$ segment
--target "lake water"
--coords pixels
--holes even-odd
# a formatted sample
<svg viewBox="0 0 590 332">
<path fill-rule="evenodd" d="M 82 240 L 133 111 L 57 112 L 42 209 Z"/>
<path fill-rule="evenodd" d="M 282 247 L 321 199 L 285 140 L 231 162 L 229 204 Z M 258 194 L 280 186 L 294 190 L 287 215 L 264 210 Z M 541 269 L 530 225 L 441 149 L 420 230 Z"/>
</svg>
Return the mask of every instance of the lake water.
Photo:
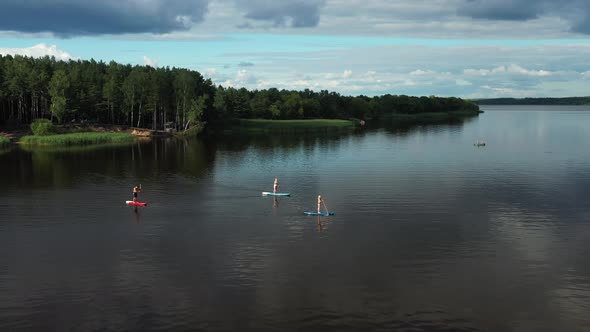
<svg viewBox="0 0 590 332">
<path fill-rule="evenodd" d="M 151 331 L 310 330 L 333 331 L 587 331 L 590 327 L 590 107 L 487 106 L 482 116 L 460 123 L 399 128 L 370 128 L 352 133 L 330 133 L 230 136 L 189 141 L 161 140 L 131 145 L 72 149 L 0 150 L 0 331 Z M 140 198 L 150 204 L 136 213 L 125 204 L 135 183 L 142 183 Z M 335 216 L 320 219 L 303 215 L 303 211 L 315 209 L 319 193 Z M 274 177 L 279 177 L 280 189 L 293 195 L 275 200 L 260 193 L 271 190 Z M 488 141 L 484 148 L 472 145 L 478 138 Z"/>
</svg>

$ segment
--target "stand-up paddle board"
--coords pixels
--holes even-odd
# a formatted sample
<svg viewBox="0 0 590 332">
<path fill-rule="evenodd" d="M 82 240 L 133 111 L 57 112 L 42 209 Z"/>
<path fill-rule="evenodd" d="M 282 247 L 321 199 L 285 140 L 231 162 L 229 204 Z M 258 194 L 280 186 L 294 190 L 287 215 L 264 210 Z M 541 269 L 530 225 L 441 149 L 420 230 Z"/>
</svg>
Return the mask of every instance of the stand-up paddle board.
<svg viewBox="0 0 590 332">
<path fill-rule="evenodd" d="M 290 196 L 290 193 L 280 193 L 266 192 L 262 192 L 262 195 L 265 196 Z"/>
<path fill-rule="evenodd" d="M 330 216 L 334 215 L 334 212 L 320 212 L 310 211 L 306 211 L 303 213 L 307 215 L 324 216 Z"/>
<path fill-rule="evenodd" d="M 140 206 L 144 207 L 147 206 L 147 202 L 128 201 L 126 201 L 126 204 L 132 206 Z"/>
</svg>

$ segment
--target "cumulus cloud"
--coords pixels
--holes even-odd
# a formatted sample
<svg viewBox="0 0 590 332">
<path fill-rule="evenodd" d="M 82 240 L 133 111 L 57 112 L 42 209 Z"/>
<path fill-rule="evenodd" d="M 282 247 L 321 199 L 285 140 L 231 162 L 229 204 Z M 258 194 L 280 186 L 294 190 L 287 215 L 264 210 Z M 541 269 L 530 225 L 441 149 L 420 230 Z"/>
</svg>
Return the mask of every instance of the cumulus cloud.
<svg viewBox="0 0 590 332">
<path fill-rule="evenodd" d="M 526 96 L 526 95 L 519 91 L 512 88 L 496 87 L 491 86 L 487 85 L 484 85 L 480 87 L 484 89 L 490 90 L 496 93 L 494 96 L 503 96 L 518 97 L 522 97 Z"/>
<path fill-rule="evenodd" d="M 468 86 L 472 85 L 472 83 L 464 79 L 456 79 L 455 81 L 456 85 L 461 86 Z"/>
<path fill-rule="evenodd" d="M 383 45 L 354 47 L 332 47 L 330 39 L 305 40 L 306 49 L 296 49 L 292 52 L 270 49 L 253 52 L 240 52 L 223 55 L 230 60 L 221 59 L 222 63 L 235 61 L 234 59 L 247 59 L 256 63 L 256 74 L 259 86 L 292 89 L 304 86 L 317 90 L 326 89 L 343 93 L 373 95 L 389 93 L 394 94 L 456 96 L 472 98 L 476 97 L 519 96 L 541 97 L 546 96 L 558 97 L 587 94 L 587 83 L 590 79 L 590 66 L 587 60 L 590 56 L 590 47 L 584 40 L 565 43 L 561 41 L 534 41 L 521 44 L 491 45 L 477 41 L 462 41 L 442 47 L 435 41 L 433 46 L 408 42 L 401 45 L 383 43 Z M 285 37 L 284 45 L 302 43 L 298 38 Z M 307 46 L 312 42 L 326 48 L 311 48 Z M 236 70 L 224 79 L 230 78 L 234 81 Z M 351 71 L 350 77 L 344 78 L 345 69 Z"/>
<path fill-rule="evenodd" d="M 435 74 L 435 72 L 431 70 L 427 70 L 417 69 L 417 70 L 410 72 L 410 75 L 418 76 L 419 75 L 431 75 Z"/>
<path fill-rule="evenodd" d="M 320 11 L 325 4 L 325 0 L 284 0 L 280 1 L 272 0 L 253 0 L 247 1 L 235 0 L 237 7 L 245 11 L 245 17 L 255 21 L 271 22 L 276 27 L 293 27 L 297 28 L 304 27 L 312 27 L 317 26 L 320 20 Z M 242 27 L 251 27 L 251 24 L 246 24 Z"/>
<path fill-rule="evenodd" d="M 178 30 L 187 30 L 194 24 L 202 21 L 207 11 L 209 0 L 148 0 L 144 1 L 128 0 L 109 0 L 95 1 L 61 0 L 27 1 L 17 0 L 2 0 L 0 4 L 0 30 L 27 32 L 50 32 L 64 36 L 106 34 L 141 33 L 147 32 L 154 33 L 165 33 Z"/>
<path fill-rule="evenodd" d="M 143 59 L 144 65 L 146 65 L 155 68 L 158 66 L 157 60 L 155 60 L 147 56 L 144 56 Z"/>
<path fill-rule="evenodd" d="M 33 57 L 37 58 L 47 56 L 54 57 L 58 60 L 66 61 L 73 60 L 77 60 L 78 58 L 73 56 L 69 53 L 65 51 L 58 49 L 56 45 L 49 45 L 42 43 L 31 47 L 23 48 L 0 48 L 0 55 L 19 55 Z"/>
<path fill-rule="evenodd" d="M 353 73 L 352 70 L 345 70 L 343 73 L 342 77 L 346 79 L 346 78 L 350 78 L 351 77 Z"/>
<path fill-rule="evenodd" d="M 259 81 L 256 76 L 247 70 L 241 68 L 236 74 L 234 78 L 226 80 L 222 85 L 230 87 L 247 87 L 251 88 Z"/>
<path fill-rule="evenodd" d="M 249 78 L 250 74 L 247 70 L 240 70 L 237 72 L 236 79 L 236 80 L 243 81 L 245 81 L 248 76 Z"/>
<path fill-rule="evenodd" d="M 549 76 L 555 74 L 554 72 L 545 70 L 531 70 L 527 69 L 515 64 L 512 64 L 508 66 L 499 66 L 495 68 L 491 69 L 466 69 L 463 71 L 465 75 L 474 75 L 485 76 L 507 74 L 515 74 L 531 76 Z"/>
<path fill-rule="evenodd" d="M 204 68 L 204 73 L 209 76 L 215 76 L 217 73 L 218 72 L 217 69 L 213 68 L 206 68 L 205 70 Z"/>
</svg>

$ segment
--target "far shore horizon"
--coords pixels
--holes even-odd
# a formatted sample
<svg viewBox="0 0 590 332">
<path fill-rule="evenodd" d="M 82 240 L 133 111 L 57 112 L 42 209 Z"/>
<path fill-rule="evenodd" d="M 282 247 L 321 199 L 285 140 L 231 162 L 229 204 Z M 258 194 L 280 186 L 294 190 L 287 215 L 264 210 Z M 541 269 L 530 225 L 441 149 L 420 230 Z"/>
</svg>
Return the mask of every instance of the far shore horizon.
<svg viewBox="0 0 590 332">
<path fill-rule="evenodd" d="M 579 105 L 577 106 L 586 105 L 590 105 L 590 95 L 585 97 L 532 97 L 516 98 L 512 97 L 496 98 L 466 99 L 478 105 Z"/>
</svg>

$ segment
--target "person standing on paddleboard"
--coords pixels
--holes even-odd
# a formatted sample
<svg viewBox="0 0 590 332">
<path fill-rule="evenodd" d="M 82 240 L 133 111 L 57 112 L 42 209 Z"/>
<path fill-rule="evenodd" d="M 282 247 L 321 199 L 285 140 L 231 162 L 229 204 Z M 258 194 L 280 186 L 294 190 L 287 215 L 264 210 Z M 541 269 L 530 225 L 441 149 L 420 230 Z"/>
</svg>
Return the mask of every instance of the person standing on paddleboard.
<svg viewBox="0 0 590 332">
<path fill-rule="evenodd" d="M 321 213 L 321 204 L 323 203 L 323 199 L 322 199 L 321 195 L 318 195 L 317 210 L 318 213 Z"/>
<path fill-rule="evenodd" d="M 134 202 L 137 201 L 138 193 L 141 192 L 141 188 L 140 187 L 136 185 L 133 189 L 133 200 Z"/>
<path fill-rule="evenodd" d="M 278 178 L 275 178 L 274 180 L 273 189 L 273 193 L 277 193 L 279 184 L 278 182 Z"/>
</svg>

